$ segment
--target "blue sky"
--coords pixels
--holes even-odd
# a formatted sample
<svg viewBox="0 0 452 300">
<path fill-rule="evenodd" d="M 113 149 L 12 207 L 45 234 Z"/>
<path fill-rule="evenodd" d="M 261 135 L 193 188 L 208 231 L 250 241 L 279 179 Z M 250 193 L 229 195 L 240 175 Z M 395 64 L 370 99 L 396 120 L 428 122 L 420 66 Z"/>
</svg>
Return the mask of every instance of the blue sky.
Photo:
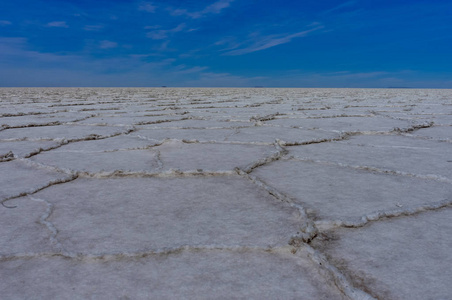
<svg viewBox="0 0 452 300">
<path fill-rule="evenodd" d="M 197 86 L 240 87 L 255 86 L 278 87 L 389 87 L 452 88 L 452 1 L 345 0 L 339 1 L 213 0 L 161 1 L 101 0 L 17 0 L 13 1 L 0 1 L 0 86 Z"/>
</svg>

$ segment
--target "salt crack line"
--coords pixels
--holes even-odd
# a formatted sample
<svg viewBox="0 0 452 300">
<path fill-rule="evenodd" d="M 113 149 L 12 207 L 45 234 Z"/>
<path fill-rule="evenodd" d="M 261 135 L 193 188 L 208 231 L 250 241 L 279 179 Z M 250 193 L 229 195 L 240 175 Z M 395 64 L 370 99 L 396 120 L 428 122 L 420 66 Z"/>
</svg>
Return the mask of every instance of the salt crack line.
<svg viewBox="0 0 452 300">
<path fill-rule="evenodd" d="M 368 118 L 375 117 L 375 115 L 373 114 L 347 114 L 343 113 L 345 114 L 330 115 L 320 116 L 308 116 L 300 119 L 322 119 L 339 118 L 344 118 L 363 117 L 370 117 Z"/>
<path fill-rule="evenodd" d="M 239 128 L 235 128 L 234 132 L 231 133 L 227 135 L 224 139 L 225 142 L 229 140 L 228 139 L 235 135 L 239 134 L 240 133 L 240 129 Z"/>
<path fill-rule="evenodd" d="M 157 120 L 153 121 L 143 121 L 134 123 L 134 125 L 138 126 L 139 125 L 148 125 L 164 123 L 168 123 L 177 121 L 181 121 L 193 119 L 190 117 L 184 117 L 186 118 L 174 119 Z"/>
<path fill-rule="evenodd" d="M 412 126 L 408 128 L 399 128 L 397 127 L 393 129 L 393 132 L 402 133 L 410 133 L 420 129 L 427 128 L 434 126 L 434 122 L 427 122 L 429 123 L 417 124 Z"/>
<path fill-rule="evenodd" d="M 336 267 L 329 263 L 325 256 L 307 244 L 303 244 L 297 252 L 303 251 L 307 252 L 308 256 L 314 263 L 318 265 L 319 269 L 322 271 L 323 275 L 331 279 L 339 290 L 346 296 L 350 299 L 355 300 L 367 300 L 376 299 L 364 291 L 354 287 L 340 271 Z"/>
<path fill-rule="evenodd" d="M 273 146 L 274 144 L 275 143 L 265 142 L 251 142 L 231 141 L 218 141 L 214 140 L 206 141 L 200 141 L 196 139 L 181 139 L 183 140 L 176 139 L 172 139 L 170 140 L 180 141 L 184 143 L 191 144 L 217 144 L 236 145 L 247 145 L 266 146 Z"/>
<path fill-rule="evenodd" d="M 125 252 L 85 253 L 64 251 L 36 253 L 22 253 L 0 254 L 0 262 L 6 261 L 42 258 L 61 258 L 85 262 L 100 261 L 116 261 L 124 259 L 138 259 L 155 256 L 163 256 L 176 255 L 185 252 L 219 251 L 224 252 L 263 252 L 270 253 L 295 254 L 297 249 L 291 246 L 274 247 L 244 246 L 237 245 L 233 246 L 217 245 L 185 245 L 177 247 L 169 247 L 152 250 L 147 250 L 136 252 Z"/>
<path fill-rule="evenodd" d="M 43 225 L 47 227 L 47 228 L 50 232 L 51 233 L 50 238 L 51 243 L 58 247 L 58 249 L 62 249 L 62 246 L 57 239 L 58 231 L 57 229 L 52 222 L 48 221 L 54 210 L 54 205 L 48 201 L 44 199 L 37 198 L 29 196 L 30 199 L 37 202 L 42 202 L 46 204 L 47 208 L 47 209 L 44 214 L 40 217 L 39 222 Z"/>
<path fill-rule="evenodd" d="M 409 133 L 401 134 L 403 136 L 404 136 L 417 139 L 424 140 L 432 141 L 437 142 L 448 143 L 452 143 L 452 139 L 446 138 L 438 138 L 427 136 L 425 136 L 413 135 Z"/>
<path fill-rule="evenodd" d="M 272 146 L 276 143 L 264 142 L 249 142 L 233 141 L 229 141 L 223 140 L 225 141 L 209 140 L 187 139 L 167 138 L 159 139 L 155 139 L 144 136 L 138 134 L 134 134 L 129 136 L 134 137 L 144 140 L 150 141 L 156 144 L 148 146 L 149 147 L 154 147 L 159 146 L 169 141 L 181 142 L 187 144 L 217 144 L 238 145 L 245 145 L 268 146 Z"/>
<path fill-rule="evenodd" d="M 406 208 L 402 208 L 387 210 L 381 210 L 367 214 L 357 218 L 351 218 L 344 220 L 323 220 L 315 221 L 315 225 L 319 230 L 324 231 L 339 227 L 352 228 L 357 228 L 365 226 L 371 222 L 380 221 L 385 219 L 403 216 L 411 216 L 416 215 L 423 212 L 432 211 L 442 209 L 446 207 L 452 206 L 452 200 L 447 199 L 445 200 L 439 201 L 431 203 L 427 203 L 419 206 L 411 206 Z"/>
<path fill-rule="evenodd" d="M 94 172 L 80 171 L 48 165 L 27 159 L 18 159 L 21 161 L 30 166 L 55 172 L 62 173 L 82 178 L 122 178 L 126 177 L 137 178 L 141 177 L 143 178 L 152 177 L 163 178 L 186 177 L 202 177 L 225 176 L 236 176 L 237 172 L 234 170 L 215 170 L 215 171 L 199 169 L 182 171 L 181 170 L 172 168 L 166 171 L 161 172 L 157 171 L 148 171 L 142 170 L 138 171 L 120 170 L 106 171 Z"/>
<path fill-rule="evenodd" d="M 45 148 L 40 147 L 25 155 L 24 154 L 24 158 L 29 158 L 38 154 L 44 152 L 56 149 L 61 147 L 62 146 L 67 144 L 68 142 L 66 141 L 62 141 L 62 142 L 55 144 L 57 145 L 47 147 Z"/>
<path fill-rule="evenodd" d="M 0 154 L 0 162 L 5 162 L 13 160 L 17 158 L 12 151 L 10 151 L 4 154 Z"/>
<path fill-rule="evenodd" d="M 308 217 L 306 210 L 303 206 L 297 204 L 291 199 L 277 190 L 256 177 L 251 175 L 244 171 L 239 168 L 236 168 L 236 172 L 243 177 L 251 181 L 251 182 L 267 191 L 269 194 L 278 200 L 285 203 L 294 208 L 299 212 L 301 218 L 304 222 L 300 228 L 300 232 L 292 236 L 289 242 L 290 245 L 295 246 L 299 246 L 302 242 L 306 243 L 309 242 L 317 236 L 318 230 L 315 225 L 313 221 Z"/>
<path fill-rule="evenodd" d="M 310 111 L 327 110 L 332 108 L 330 107 L 324 106 L 326 107 L 301 107 L 295 108 L 297 107 L 292 108 L 292 110 L 297 111 Z M 346 108 L 345 106 L 344 108 Z"/>
<path fill-rule="evenodd" d="M 402 128 L 396 127 L 388 131 L 372 131 L 374 130 L 364 131 L 359 130 L 353 131 L 329 130 L 326 131 L 329 131 L 339 133 L 344 136 L 348 138 L 348 137 L 360 135 L 390 135 L 395 133 L 398 134 L 402 135 L 413 132 L 420 129 L 433 127 L 434 125 L 433 121 L 429 123 L 417 124 L 406 128 Z M 321 129 L 323 128 L 318 128 Z"/>
<path fill-rule="evenodd" d="M 381 111 L 375 112 L 377 111 L 372 111 L 373 114 L 387 118 L 400 121 L 408 121 L 413 120 L 412 118 L 408 118 L 398 117 L 391 115 L 381 113 L 384 112 L 388 112 L 386 111 Z"/>
<path fill-rule="evenodd" d="M 285 114 L 281 114 L 278 112 L 275 113 L 263 116 L 262 117 L 258 115 L 256 116 L 252 116 L 250 119 L 251 122 L 263 122 L 273 120 L 278 116 L 281 116 Z"/>
<path fill-rule="evenodd" d="M 121 108 L 117 107 L 109 107 L 105 108 L 87 108 L 76 110 L 69 110 L 69 111 L 74 112 L 78 112 L 95 111 L 111 111 L 109 110 L 116 111 L 121 110 Z"/>
<path fill-rule="evenodd" d="M 65 112 L 68 112 L 68 110 L 53 110 L 55 111 L 45 112 L 30 112 L 26 113 L 22 112 L 14 113 L 8 113 L 2 114 L 1 113 L 0 118 L 7 117 L 17 117 L 22 116 L 37 115 L 41 115 L 43 114 L 48 115 Z M 24 103 L 20 103 L 18 104 L 22 104 Z"/>
<path fill-rule="evenodd" d="M 89 103 L 81 102 L 83 103 L 75 102 L 71 103 L 57 104 L 50 105 L 47 107 L 60 107 L 77 106 L 86 106 L 91 105 L 108 104 L 117 104 L 117 102 L 115 101 L 101 101 L 97 102 L 87 102 Z"/>
<path fill-rule="evenodd" d="M 225 176 L 235 176 L 238 174 L 234 171 L 215 171 L 193 170 L 183 171 L 176 169 L 172 169 L 162 172 L 130 171 L 117 170 L 109 172 L 102 172 L 92 173 L 80 171 L 74 173 L 80 178 L 97 178 L 101 179 L 106 178 L 122 178 L 126 177 L 137 178 L 137 177 L 144 178 L 152 177 L 159 178 L 168 178 L 191 177 L 202 177 Z"/>
<path fill-rule="evenodd" d="M 74 142 L 94 140 L 98 140 L 105 139 L 122 135 L 127 135 L 138 130 L 132 126 L 127 126 L 126 130 L 121 132 L 116 132 L 112 134 L 108 135 L 90 134 L 86 136 L 79 138 L 68 139 L 64 138 L 51 138 L 47 137 L 35 138 L 21 137 L 23 138 L 16 138 L 0 139 L 0 142 L 4 142 L 27 141 L 52 141 L 59 142 L 65 144 Z M 76 125 L 79 126 L 85 126 L 85 125 Z M 124 127 L 123 125 L 119 127 Z M 87 126 L 91 125 L 86 125 Z"/>
<path fill-rule="evenodd" d="M 88 119 L 91 118 L 98 116 L 100 115 L 98 114 L 92 114 L 81 118 L 72 120 L 73 121 L 62 122 L 63 125 L 68 125 L 77 124 L 75 123 L 80 122 Z M 79 125 L 78 123 L 77 125 Z"/>
<path fill-rule="evenodd" d="M 70 143 L 74 143 L 83 141 L 98 140 L 106 139 L 114 137 L 121 135 L 126 135 L 135 131 L 136 131 L 136 128 L 129 128 L 126 130 L 127 131 L 114 133 L 110 135 L 103 135 L 91 134 L 82 138 L 68 139 L 50 139 L 50 141 L 55 141 L 59 143 L 58 145 L 53 146 L 46 148 L 40 148 L 37 150 L 32 152 L 24 157 L 26 158 L 30 158 L 40 153 L 45 152 L 59 148 L 64 145 L 66 145 Z M 28 141 L 29 139 L 24 138 L 26 139 L 21 139 L 24 141 Z M 41 140 L 43 139 L 38 139 Z"/>
<path fill-rule="evenodd" d="M 48 171 L 61 173 L 69 175 L 76 175 L 77 172 L 73 170 L 65 168 L 62 168 L 45 164 L 25 158 L 18 158 L 18 161 L 20 161 L 29 166 L 41 169 L 48 170 Z"/>
<path fill-rule="evenodd" d="M 34 127 L 46 127 L 62 125 L 63 123 L 59 121 L 52 121 L 54 122 L 40 123 L 32 123 L 21 125 L 13 125 L 11 126 L 6 124 L 2 125 L 2 126 L 4 130 L 13 129 L 27 128 Z"/>
<path fill-rule="evenodd" d="M 352 165 L 335 162 L 318 160 L 293 156 L 289 156 L 283 159 L 290 161 L 295 161 L 315 163 L 332 166 L 335 166 L 347 168 L 372 172 L 376 173 L 387 174 L 398 176 L 410 177 L 420 179 L 427 180 L 431 180 L 440 182 L 452 184 L 452 179 L 438 175 L 434 174 L 417 174 L 406 172 L 394 170 L 377 168 L 377 167 L 366 166 L 356 165 Z"/>
<path fill-rule="evenodd" d="M 307 141 L 299 142 L 288 142 L 280 140 L 276 140 L 280 145 L 288 147 L 293 146 L 300 146 L 307 145 L 324 143 L 340 141 L 346 140 L 351 136 L 357 134 L 344 133 L 339 136 L 341 137 L 333 138 L 328 138 L 316 139 Z"/>
<path fill-rule="evenodd" d="M 18 206 L 9 206 L 5 205 L 5 202 L 21 197 L 28 196 L 32 195 L 49 187 L 55 185 L 69 182 L 74 180 L 78 178 L 78 176 L 74 174 L 70 176 L 69 177 L 57 179 L 49 182 L 49 183 L 45 185 L 28 192 L 23 192 L 14 196 L 9 197 L 2 200 L 0 202 L 1 205 L 6 208 L 15 208 Z"/>
<path fill-rule="evenodd" d="M 288 153 L 288 151 L 280 146 L 280 145 L 277 140 L 274 144 L 275 148 L 276 148 L 277 152 L 269 156 L 252 163 L 245 167 L 243 170 L 246 173 L 250 173 L 255 169 L 259 167 L 278 160 Z"/>
<path fill-rule="evenodd" d="M 161 126 L 163 127 L 157 126 L 153 127 L 149 127 L 149 129 L 169 129 L 176 130 L 174 129 L 185 130 L 192 130 L 196 129 L 201 130 L 206 130 L 225 129 L 236 129 L 251 128 L 255 126 L 251 125 L 246 125 L 248 126 L 243 125 L 239 125 L 237 126 L 217 126 L 207 127 L 187 126 L 172 126 L 174 127 L 168 126 Z"/>
<path fill-rule="evenodd" d="M 163 162 L 161 158 L 161 152 L 158 150 L 156 150 L 156 154 L 157 168 L 158 171 L 162 170 L 163 168 L 164 163 Z"/>
</svg>

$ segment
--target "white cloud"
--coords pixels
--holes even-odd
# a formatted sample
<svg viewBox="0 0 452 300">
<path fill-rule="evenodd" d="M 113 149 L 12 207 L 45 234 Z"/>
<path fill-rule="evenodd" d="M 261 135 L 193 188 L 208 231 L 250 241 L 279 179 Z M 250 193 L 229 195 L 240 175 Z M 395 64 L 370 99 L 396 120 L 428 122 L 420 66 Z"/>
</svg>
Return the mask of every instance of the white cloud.
<svg viewBox="0 0 452 300">
<path fill-rule="evenodd" d="M 151 29 L 157 29 L 162 27 L 159 25 L 153 25 L 151 26 L 146 26 L 143 28 L 148 30 Z"/>
<path fill-rule="evenodd" d="M 18 60 L 22 63 L 26 64 L 29 62 L 37 62 L 45 64 L 54 65 L 54 64 L 60 66 L 67 61 L 76 60 L 77 56 L 69 55 L 60 55 L 49 53 L 45 53 L 34 51 L 27 50 L 29 48 L 27 39 L 23 38 L 0 38 L 0 52 L 6 59 L 0 62 L 16 64 Z"/>
<path fill-rule="evenodd" d="M 146 2 L 142 2 L 139 6 L 139 10 L 144 11 L 151 13 L 154 13 L 156 8 L 158 8 L 150 3 Z"/>
<path fill-rule="evenodd" d="M 220 0 L 206 7 L 201 13 L 204 14 L 212 13 L 216 14 L 220 13 L 222 9 L 229 7 L 233 0 Z"/>
<path fill-rule="evenodd" d="M 115 48 L 119 45 L 115 42 L 110 41 L 106 40 L 104 40 L 100 42 L 99 47 L 102 49 L 108 49 Z"/>
<path fill-rule="evenodd" d="M 177 74 L 187 74 L 198 73 L 208 69 L 208 67 L 204 67 L 198 66 L 187 68 L 187 66 L 185 65 L 179 65 L 174 67 Z"/>
<path fill-rule="evenodd" d="M 185 15 L 191 18 L 195 19 L 200 18 L 206 15 L 211 14 L 216 14 L 220 13 L 223 9 L 228 8 L 230 5 L 234 0 L 220 0 L 204 8 L 203 10 L 195 12 L 189 12 L 185 9 L 170 9 L 171 15 L 176 16 L 180 16 Z"/>
<path fill-rule="evenodd" d="M 5 26 L 13 24 L 9 21 L 5 20 L 4 20 L 0 20 L 0 26 Z"/>
<path fill-rule="evenodd" d="M 225 53 L 225 55 L 230 55 L 232 56 L 241 55 L 254 52 L 259 51 L 273 47 L 283 44 L 288 43 L 294 38 L 307 36 L 310 33 L 325 27 L 321 26 L 317 26 L 317 27 L 307 30 L 288 35 L 284 36 L 277 36 L 273 35 L 261 37 L 253 37 L 252 39 L 241 44 L 237 44 L 237 49 L 232 50 Z M 243 48 L 238 48 L 242 44 L 252 44 Z M 222 50 L 230 50 L 232 47 L 227 48 Z"/>
<path fill-rule="evenodd" d="M 69 27 L 65 21 L 53 21 L 55 22 L 50 22 L 45 26 L 50 27 L 67 28 Z"/>
<path fill-rule="evenodd" d="M 82 28 L 86 31 L 99 31 L 103 29 L 105 27 L 102 25 L 87 25 Z"/>
<path fill-rule="evenodd" d="M 160 52 L 169 51 L 173 51 L 173 49 L 169 49 L 168 46 L 170 42 L 171 41 L 167 40 L 163 42 L 159 47 L 155 48 L 155 50 Z"/>
<path fill-rule="evenodd" d="M 98 59 L 81 55 L 76 55 L 45 53 L 28 50 L 29 46 L 26 38 L 0 38 L 0 51 L 5 59 L 0 59 L 0 86 L 126 86 L 138 86 L 172 84 L 173 76 L 171 65 L 174 61 L 173 59 L 159 60 L 155 62 L 148 62 L 139 57 L 129 57 Z"/>
<path fill-rule="evenodd" d="M 357 1 L 355 0 L 351 0 L 353 1 L 348 1 L 341 4 L 337 6 L 323 12 L 322 11 L 322 15 L 328 14 L 337 10 L 339 10 L 343 8 L 348 7 L 355 5 Z"/>
<path fill-rule="evenodd" d="M 227 36 L 218 41 L 214 43 L 214 45 L 218 46 L 222 46 L 226 47 L 221 50 L 222 51 L 228 51 L 239 48 L 244 43 L 238 42 L 236 38 L 231 36 Z"/>
<path fill-rule="evenodd" d="M 182 31 L 186 26 L 186 24 L 184 23 L 179 24 L 179 25 L 172 29 L 164 30 L 155 30 L 147 33 L 147 37 L 156 40 L 165 39 L 167 38 L 169 34 L 176 33 Z"/>
<path fill-rule="evenodd" d="M 316 21 L 314 22 L 313 22 L 307 25 L 307 27 L 316 27 L 321 25 L 321 23 Z"/>
<path fill-rule="evenodd" d="M 164 59 L 151 53 L 147 54 L 137 54 L 126 57 L 107 58 L 101 59 L 88 56 L 83 53 L 73 54 L 52 53 L 33 51 L 25 38 L 0 38 L 0 52 L 3 56 L 0 60 L 0 86 L 159 86 L 163 85 L 172 86 L 228 86 L 245 87 L 249 86 L 286 87 L 388 87 L 451 88 L 452 82 L 448 73 L 441 74 L 437 79 L 421 79 L 431 77 L 427 74 L 414 70 L 389 71 L 381 70 L 372 70 L 368 72 L 361 72 L 333 69 L 329 72 L 318 73 L 312 72 L 304 72 L 298 69 L 267 77 L 250 77 L 227 73 L 217 73 L 213 71 L 206 71 L 207 67 L 188 65 L 180 65 L 175 58 Z"/>
</svg>

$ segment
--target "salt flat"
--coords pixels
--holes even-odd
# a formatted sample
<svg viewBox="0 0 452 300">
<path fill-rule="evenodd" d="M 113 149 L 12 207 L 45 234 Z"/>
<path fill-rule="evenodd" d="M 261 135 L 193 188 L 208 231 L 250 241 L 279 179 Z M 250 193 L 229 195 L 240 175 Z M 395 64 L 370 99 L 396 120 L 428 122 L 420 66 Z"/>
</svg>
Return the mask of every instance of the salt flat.
<svg viewBox="0 0 452 300">
<path fill-rule="evenodd" d="M 378 89 L 277 89 L 99 88 L 1 88 L 0 96 L 0 296 L 6 299 L 178 299 L 182 298 L 199 299 L 451 299 L 452 238 L 450 222 L 452 207 L 452 90 Z"/>
</svg>

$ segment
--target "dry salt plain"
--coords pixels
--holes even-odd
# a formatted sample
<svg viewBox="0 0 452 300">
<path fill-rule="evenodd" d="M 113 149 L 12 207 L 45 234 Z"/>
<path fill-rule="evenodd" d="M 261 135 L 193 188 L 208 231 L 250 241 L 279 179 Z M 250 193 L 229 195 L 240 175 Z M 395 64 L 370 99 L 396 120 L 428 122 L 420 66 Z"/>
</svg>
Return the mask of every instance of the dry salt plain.
<svg viewBox="0 0 452 300">
<path fill-rule="evenodd" d="M 452 299 L 452 90 L 291 89 L 23 89 L 0 89 L 0 251 L 0 299 L 150 299 Z"/>
</svg>

